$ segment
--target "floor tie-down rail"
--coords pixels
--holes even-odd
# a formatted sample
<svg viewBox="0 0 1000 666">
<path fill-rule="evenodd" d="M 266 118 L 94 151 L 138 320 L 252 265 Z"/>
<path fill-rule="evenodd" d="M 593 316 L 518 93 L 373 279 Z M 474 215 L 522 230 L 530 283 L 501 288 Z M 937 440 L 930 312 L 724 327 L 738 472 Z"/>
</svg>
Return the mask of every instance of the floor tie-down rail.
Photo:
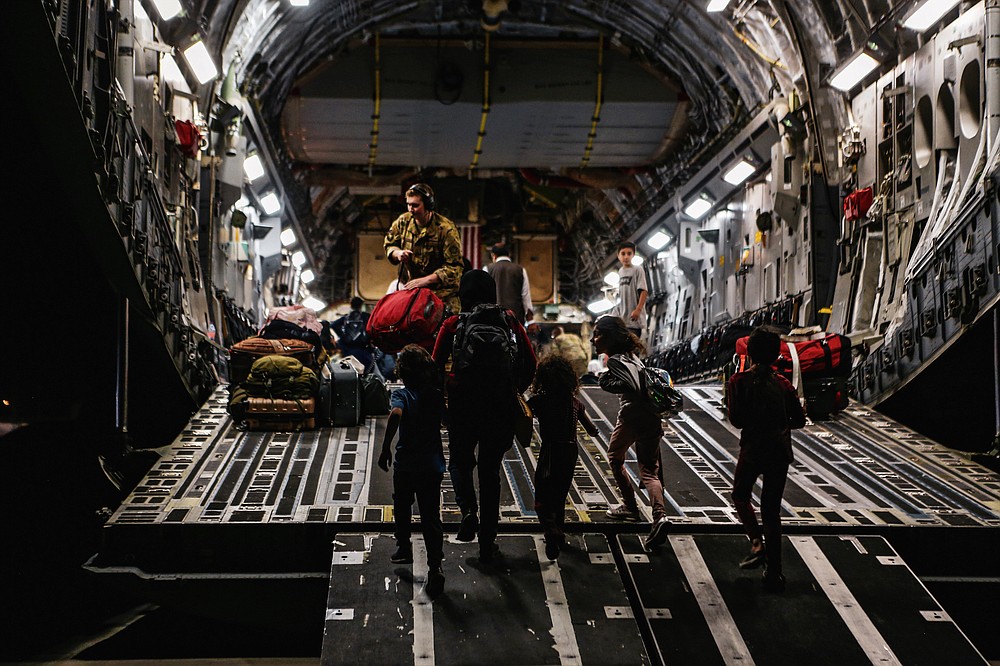
<svg viewBox="0 0 1000 666">
<path fill-rule="evenodd" d="M 501 555 L 488 565 L 479 561 L 477 544 L 445 541 L 445 592 L 432 602 L 421 590 L 427 572 L 422 541 L 416 537 L 413 565 L 390 564 L 395 541 L 386 534 L 341 535 L 335 544 L 322 650 L 322 664 L 729 664 L 973 664 L 986 662 L 884 538 L 861 536 L 790 536 L 783 543 L 787 589 L 781 594 L 763 592 L 759 571 L 744 571 L 736 567 L 748 544 L 744 538 L 727 535 L 671 535 L 667 544 L 650 552 L 643 549 L 637 535 L 621 535 L 610 541 L 601 534 L 572 534 L 557 563 L 546 560 L 542 538 L 534 535 L 500 535 Z"/>
</svg>

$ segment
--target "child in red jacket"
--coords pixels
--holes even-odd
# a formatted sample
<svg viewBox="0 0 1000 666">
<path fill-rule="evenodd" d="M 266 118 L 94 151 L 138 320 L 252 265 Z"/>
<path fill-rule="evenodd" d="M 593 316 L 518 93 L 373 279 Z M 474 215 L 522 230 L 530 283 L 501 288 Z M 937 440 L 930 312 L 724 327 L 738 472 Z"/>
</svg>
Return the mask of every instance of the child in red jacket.
<svg viewBox="0 0 1000 666">
<path fill-rule="evenodd" d="M 747 371 L 736 373 L 729 379 L 726 395 L 729 418 L 733 425 L 741 429 L 740 452 L 734 477 L 732 496 L 736 510 L 751 541 L 751 552 L 740 564 L 740 568 L 751 569 L 766 563 L 763 581 L 766 591 L 783 591 L 785 584 L 781 561 L 781 529 L 780 506 L 792 454 L 790 430 L 805 425 L 805 413 L 790 382 L 774 371 L 771 365 L 779 357 L 780 339 L 777 330 L 763 326 L 754 330 L 749 337 L 747 350 L 753 364 Z M 763 477 L 760 507 L 763 531 L 758 522 L 752 503 L 752 490 L 758 476 Z"/>
</svg>

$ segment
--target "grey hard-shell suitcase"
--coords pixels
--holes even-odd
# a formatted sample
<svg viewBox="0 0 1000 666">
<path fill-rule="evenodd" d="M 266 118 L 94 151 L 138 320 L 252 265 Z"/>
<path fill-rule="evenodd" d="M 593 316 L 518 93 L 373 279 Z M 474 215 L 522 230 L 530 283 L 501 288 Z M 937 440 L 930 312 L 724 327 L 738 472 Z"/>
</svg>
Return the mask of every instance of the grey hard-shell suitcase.
<svg viewBox="0 0 1000 666">
<path fill-rule="evenodd" d="M 337 361 L 327 362 L 321 369 L 319 389 L 316 404 L 316 423 L 321 426 L 357 426 L 361 420 L 361 384 L 356 369 L 348 363 Z"/>
</svg>

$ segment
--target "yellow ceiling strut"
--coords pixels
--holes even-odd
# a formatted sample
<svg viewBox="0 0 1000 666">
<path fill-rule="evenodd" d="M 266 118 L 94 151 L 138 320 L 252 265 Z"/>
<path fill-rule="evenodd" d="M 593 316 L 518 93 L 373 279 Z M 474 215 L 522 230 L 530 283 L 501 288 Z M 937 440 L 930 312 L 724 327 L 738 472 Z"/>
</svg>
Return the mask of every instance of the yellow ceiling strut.
<svg viewBox="0 0 1000 666">
<path fill-rule="evenodd" d="M 528 192 L 532 200 L 536 200 L 549 207 L 556 210 L 559 206 L 556 202 L 540 193 L 539 191 L 527 185 L 523 185 L 523 189 Z"/>
<path fill-rule="evenodd" d="M 786 65 L 781 62 L 780 59 L 774 59 L 765 54 L 762 49 L 750 40 L 746 35 L 742 33 L 734 26 L 731 27 L 735 35 L 749 48 L 759 57 L 771 65 L 786 70 L 788 69 Z"/>
<path fill-rule="evenodd" d="M 372 117 L 373 121 L 373 125 L 369 147 L 368 168 L 370 177 L 375 162 L 378 144 L 381 96 L 380 91 L 381 62 L 380 59 L 380 35 L 376 32 L 374 53 L 375 57 L 374 80 L 374 109 Z"/>
<path fill-rule="evenodd" d="M 474 155 L 469 167 L 470 171 L 476 169 L 482 152 L 482 145 L 485 134 L 485 130 L 487 118 L 490 111 L 490 86 L 489 82 L 490 76 L 490 32 L 485 32 L 484 59 L 484 79 L 481 121 L 477 137 L 476 147 L 474 151 Z"/>
<path fill-rule="evenodd" d="M 600 119 L 600 113 L 603 100 L 603 34 L 598 39 L 598 56 L 597 79 L 597 86 L 595 108 L 593 113 L 591 126 L 583 156 L 580 163 L 580 168 L 585 168 L 589 163 L 590 157 L 593 147 L 594 140 L 596 136 L 597 125 Z"/>
</svg>

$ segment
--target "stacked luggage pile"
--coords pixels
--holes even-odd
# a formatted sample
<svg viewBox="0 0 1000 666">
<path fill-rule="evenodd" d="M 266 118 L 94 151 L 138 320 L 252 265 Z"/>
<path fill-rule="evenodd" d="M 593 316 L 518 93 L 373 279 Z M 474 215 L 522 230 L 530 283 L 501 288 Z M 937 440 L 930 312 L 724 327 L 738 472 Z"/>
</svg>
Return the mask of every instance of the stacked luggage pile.
<svg viewBox="0 0 1000 666">
<path fill-rule="evenodd" d="M 300 341 L 282 339 L 272 340 L 254 337 L 235 345 L 231 351 L 233 382 L 230 386 L 229 411 L 236 421 L 253 430 L 290 430 L 311 429 L 315 427 L 316 401 L 319 384 L 312 351 L 306 343 L 292 344 Z M 252 356 L 256 356 L 243 376 L 235 370 L 238 365 L 244 367 Z"/>
<path fill-rule="evenodd" d="M 347 360 L 331 361 L 322 341 L 323 326 L 314 311 L 301 305 L 275 308 L 259 333 L 232 346 L 230 350 L 230 397 L 228 409 L 238 426 L 251 430 L 287 431 L 308 430 L 320 426 L 352 426 L 360 423 L 363 411 L 360 373 L 358 368 Z M 384 384 L 376 376 L 366 382 L 372 385 L 369 391 L 380 400 L 371 399 L 367 413 L 388 413 L 388 396 Z"/>
</svg>

